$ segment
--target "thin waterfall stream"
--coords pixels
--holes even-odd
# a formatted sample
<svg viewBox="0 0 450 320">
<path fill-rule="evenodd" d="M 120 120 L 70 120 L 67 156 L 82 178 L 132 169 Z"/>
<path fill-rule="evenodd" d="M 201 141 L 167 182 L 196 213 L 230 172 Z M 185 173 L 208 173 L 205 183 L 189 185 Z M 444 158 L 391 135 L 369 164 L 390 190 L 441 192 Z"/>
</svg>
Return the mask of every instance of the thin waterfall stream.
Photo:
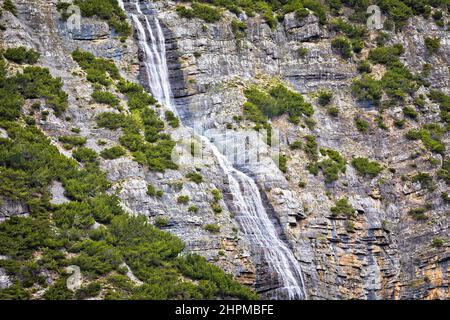
<svg viewBox="0 0 450 320">
<path fill-rule="evenodd" d="M 244 173 L 235 168 L 225 155 L 220 152 L 217 146 L 199 132 L 195 132 L 206 146 L 213 152 L 222 170 L 228 179 L 230 191 L 233 199 L 233 204 L 239 214 L 236 218 L 243 232 L 254 250 L 262 253 L 270 271 L 276 274 L 280 286 L 271 295 L 276 299 L 307 299 L 302 271 L 296 258 L 288 246 L 280 237 L 275 226 L 266 210 L 259 190 L 254 180 Z M 165 38 L 161 26 L 154 9 L 147 7 L 150 3 L 135 1 L 124 6 L 123 2 L 119 0 L 119 5 L 127 11 L 136 30 L 140 49 L 145 54 L 142 63 L 146 72 L 146 83 L 157 100 L 178 115 L 172 94 L 166 57 Z M 145 15 L 141 9 L 141 6 L 145 6 Z"/>
</svg>

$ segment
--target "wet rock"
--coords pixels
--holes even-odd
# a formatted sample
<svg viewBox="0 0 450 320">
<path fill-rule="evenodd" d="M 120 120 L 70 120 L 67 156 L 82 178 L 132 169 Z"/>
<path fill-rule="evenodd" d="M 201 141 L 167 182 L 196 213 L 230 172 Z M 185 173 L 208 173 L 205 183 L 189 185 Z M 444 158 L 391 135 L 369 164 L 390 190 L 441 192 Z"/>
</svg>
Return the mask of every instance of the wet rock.
<svg viewBox="0 0 450 320">
<path fill-rule="evenodd" d="M 0 268 L 0 289 L 5 289 L 10 287 L 11 285 L 12 287 L 12 282 L 10 278 L 6 272 L 3 268 Z"/>
</svg>

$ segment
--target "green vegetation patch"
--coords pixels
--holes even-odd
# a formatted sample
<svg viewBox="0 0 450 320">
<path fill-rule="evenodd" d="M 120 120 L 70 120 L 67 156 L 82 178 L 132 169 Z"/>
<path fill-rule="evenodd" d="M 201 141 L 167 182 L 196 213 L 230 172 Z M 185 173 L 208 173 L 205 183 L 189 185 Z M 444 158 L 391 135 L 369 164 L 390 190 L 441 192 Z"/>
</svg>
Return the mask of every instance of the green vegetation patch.
<svg viewBox="0 0 450 320">
<path fill-rule="evenodd" d="M 26 63 L 27 64 L 35 64 L 38 60 L 40 56 L 40 54 L 34 50 L 32 49 L 28 49 L 22 46 L 18 47 L 5 49 L 2 53 L 2 55 L 7 59 L 16 63 L 22 64 Z"/>
<path fill-rule="evenodd" d="M 130 35 L 132 30 L 130 26 L 127 21 L 126 16 L 124 11 L 120 8 L 117 0 L 75 0 L 73 4 L 79 7 L 81 12 L 82 16 L 87 17 L 97 17 L 108 22 L 109 26 L 114 29 L 117 34 L 122 37 L 126 37 Z M 68 7 L 70 3 L 59 1 L 57 5 L 58 10 L 62 10 L 62 15 L 63 19 L 68 18 L 66 12 L 65 12 Z"/>
<path fill-rule="evenodd" d="M 77 49 L 72 55 L 82 68 L 86 71 L 88 80 L 91 73 L 97 77 L 91 78 L 90 82 L 108 85 L 115 84 L 120 93 L 124 94 L 127 98 L 127 103 L 131 114 L 126 115 L 122 113 L 103 113 L 99 115 L 96 120 L 99 127 L 106 128 L 112 130 L 122 129 L 123 134 L 119 138 L 121 145 L 129 150 L 138 163 L 147 165 L 151 171 L 163 171 L 167 169 L 178 169 L 178 167 L 172 160 L 172 151 L 176 144 L 171 138 L 169 134 L 164 133 L 165 125 L 157 113 L 151 106 L 157 102 L 151 95 L 147 93 L 141 85 L 127 81 L 120 77 L 119 71 L 113 62 L 109 60 L 98 58 L 91 54 Z M 114 105 L 118 104 L 117 98 L 112 94 L 108 92 L 101 91 L 100 101 Z M 173 114 L 167 113 L 166 117 L 171 125 L 175 127 L 179 125 L 178 120 Z"/>
<path fill-rule="evenodd" d="M 412 129 L 406 133 L 406 137 L 411 140 L 421 140 L 425 147 L 430 151 L 443 154 L 446 148 L 444 144 L 441 140 L 445 133 L 445 129 L 438 124 L 426 124 L 421 128 L 417 130 Z"/>
<path fill-rule="evenodd" d="M 322 172 L 325 178 L 325 183 L 331 183 L 339 179 L 339 173 L 346 173 L 346 161 L 339 152 L 331 149 L 327 149 L 321 148 L 320 152 L 322 155 L 327 157 L 327 158 L 317 163 L 318 167 Z"/>
<path fill-rule="evenodd" d="M 359 174 L 365 176 L 376 177 L 383 169 L 383 167 L 378 163 L 377 162 L 368 160 L 367 158 L 357 157 L 352 160 L 352 166 L 356 169 Z"/>
<path fill-rule="evenodd" d="M 342 36 L 337 36 L 339 37 L 334 38 L 331 43 L 331 47 L 339 54 L 344 58 L 347 59 L 351 58 L 353 55 L 353 49 L 352 44 L 347 38 Z"/>
<path fill-rule="evenodd" d="M 270 118 L 280 116 L 287 113 L 291 122 L 298 123 L 301 116 L 308 117 L 312 116 L 314 112 L 312 105 L 306 102 L 305 101 L 302 95 L 289 89 L 281 84 L 273 86 L 266 91 L 262 91 L 255 86 L 252 86 L 244 92 L 248 102 L 255 106 L 260 110 L 262 114 Z"/>
<path fill-rule="evenodd" d="M 352 207 L 347 198 L 343 198 L 338 200 L 335 204 L 335 206 L 330 209 L 332 216 L 337 217 L 343 215 L 348 218 L 352 218 L 356 216 L 356 210 Z"/>
<path fill-rule="evenodd" d="M 109 92 L 100 90 L 96 90 L 92 93 L 92 97 L 95 102 L 101 104 L 106 104 L 112 107 L 118 107 L 120 102 L 118 98 L 113 94 Z"/>
<path fill-rule="evenodd" d="M 100 152 L 101 157 L 107 160 L 112 160 L 120 158 L 126 155 L 126 151 L 123 147 L 119 146 L 115 146 L 110 148 L 105 149 Z"/>
<path fill-rule="evenodd" d="M 12 120 L 9 114 L 0 113 L 0 126 L 9 137 L 0 139 L 0 193 L 2 197 L 14 201 L 22 201 L 29 211 L 29 217 L 11 217 L 0 224 L 0 254 L 9 257 L 0 261 L 0 265 L 14 283 L 10 288 L 0 289 L 0 299 L 29 299 L 36 290 L 46 290 L 42 298 L 52 300 L 82 299 L 97 296 L 103 291 L 107 299 L 206 299 L 229 298 L 254 299 L 258 296 L 250 289 L 238 283 L 229 275 L 197 256 L 184 254 L 184 244 L 177 238 L 150 225 L 144 216 L 132 217 L 125 213 L 120 205 L 120 200 L 115 194 L 109 194 L 111 185 L 97 165 L 91 165 L 96 159 L 96 154 L 91 150 L 83 147 L 85 139 L 78 136 L 60 137 L 61 141 L 78 147 L 74 152 L 74 157 L 84 165 L 81 169 L 77 162 L 62 155 L 44 134 L 34 125 Z M 67 289 L 65 267 L 74 264 L 79 266 L 88 284 L 74 293 Z M 50 188 L 54 180 L 62 183 L 65 195 L 70 201 L 60 205 L 50 204 L 51 195 Z M 136 286 L 124 275 L 121 265 L 125 262 L 132 269 L 134 274 L 143 282 L 143 286 Z M 0 89 L 7 93 L 13 80 L 2 75 Z M 44 276 L 49 270 L 56 279 L 50 286 Z M 96 222 L 103 224 L 95 229 L 91 228 Z M 17 118 L 23 116 L 19 105 Z M 23 102 L 28 99 L 19 93 Z"/>
<path fill-rule="evenodd" d="M 191 181 L 196 183 L 199 184 L 203 182 L 203 176 L 200 174 L 196 172 L 191 172 L 187 174 L 186 177 L 187 178 Z"/>
<path fill-rule="evenodd" d="M 112 82 L 112 79 L 117 80 L 120 78 L 119 70 L 117 68 L 114 63 L 110 60 L 102 58 L 96 58 L 93 54 L 77 49 L 72 54 L 73 58 L 87 74 L 87 80 L 93 83 L 98 83 L 105 86 L 109 86 Z"/>
<path fill-rule="evenodd" d="M 352 87 L 352 94 L 358 101 L 363 102 L 368 102 L 373 105 L 378 106 L 380 103 L 382 96 L 382 86 L 380 82 L 376 80 L 372 77 L 368 75 L 364 75 L 361 79 L 354 80 Z"/>
<path fill-rule="evenodd" d="M 222 13 L 221 10 L 213 6 L 204 3 L 194 2 L 190 8 L 180 5 L 176 9 L 178 14 L 182 17 L 190 19 L 193 18 L 198 18 L 203 20 L 206 22 L 211 23 L 219 21 L 221 18 Z"/>
</svg>

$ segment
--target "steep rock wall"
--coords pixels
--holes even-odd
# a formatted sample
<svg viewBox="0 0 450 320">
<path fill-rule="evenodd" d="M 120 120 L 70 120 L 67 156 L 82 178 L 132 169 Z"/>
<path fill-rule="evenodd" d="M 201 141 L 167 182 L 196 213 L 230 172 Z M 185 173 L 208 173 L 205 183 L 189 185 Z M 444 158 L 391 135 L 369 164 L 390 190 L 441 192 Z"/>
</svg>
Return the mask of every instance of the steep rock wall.
<svg viewBox="0 0 450 320">
<path fill-rule="evenodd" d="M 283 23 L 273 30 L 259 17 L 248 18 L 243 15 L 239 18 L 247 23 L 248 28 L 243 39 L 237 40 L 231 29 L 230 21 L 239 17 L 226 13 L 222 22 L 207 24 L 198 19 L 181 19 L 174 10 L 176 3 L 169 1 L 157 2 L 167 36 L 172 80 L 180 112 L 185 121 L 193 125 L 225 129 L 226 125 L 233 122 L 233 116 L 242 114 L 242 105 L 245 100 L 243 89 L 250 83 L 267 82 L 272 77 L 280 78 L 314 102 L 314 92 L 323 88 L 331 90 L 335 94 L 334 102 L 341 109 L 338 121 L 317 106 L 314 118 L 317 122 L 316 129 L 311 130 L 290 124 L 284 119 L 273 120 L 273 126 L 280 131 L 282 144 L 289 158 L 287 176 L 282 175 L 281 171 L 250 165 L 244 169 L 252 173 L 269 200 L 268 205 L 274 208 L 274 212 L 306 275 L 311 298 L 348 299 L 415 299 L 448 297 L 448 248 L 434 248 L 431 244 L 435 237 L 447 238 L 448 232 L 448 204 L 439 196 L 447 187 L 441 180 L 432 194 L 419 184 L 401 180 L 403 176 L 408 176 L 421 171 L 433 171 L 433 166 L 426 160 L 433 156 L 442 161 L 441 155 L 433 155 L 422 147 L 420 143 L 412 143 L 404 137 L 405 130 L 397 130 L 391 122 L 402 110 L 396 107 L 387 111 L 389 130 L 384 131 L 371 124 L 368 135 L 360 134 L 352 121 L 357 114 L 371 120 L 375 118 L 376 110 L 358 105 L 349 92 L 351 81 L 357 74 L 355 62 L 341 59 L 331 48 L 331 38 L 335 35 L 321 26 L 312 14 L 299 22 L 294 15 L 287 15 Z M 406 50 L 401 59 L 412 71 L 420 72 L 425 62 L 433 66 L 428 79 L 432 87 L 449 92 L 449 35 L 432 22 L 413 17 L 402 32 L 391 36 L 390 43 L 401 43 Z M 288 150 L 287 145 L 305 134 L 315 134 L 320 146 L 338 150 L 347 160 L 359 155 L 379 161 L 391 170 L 376 179 L 363 178 L 348 164 L 344 176 L 331 185 L 325 185 L 323 178 L 311 176 L 304 167 L 308 160 L 301 153 Z M 349 232 L 346 220 L 332 217 L 329 211 L 335 200 L 347 196 L 358 212 L 353 231 Z M 426 203 L 433 204 L 427 223 L 413 221 L 407 210 Z M 424 45 L 424 37 L 438 37 L 442 40 L 439 54 L 432 56 L 427 54 Z M 419 123 L 436 121 L 439 117 L 437 106 L 431 103 Z M 298 212 L 286 206 L 293 201 L 301 203 L 300 220 Z M 298 49 L 308 48 L 306 56 L 299 56 Z M 297 187 L 298 181 L 306 182 L 306 188 Z M 242 126 L 234 126 L 234 130 L 245 130 Z M 448 134 L 444 141 L 448 147 Z M 364 49 L 363 55 L 367 55 L 368 49 Z"/>
</svg>

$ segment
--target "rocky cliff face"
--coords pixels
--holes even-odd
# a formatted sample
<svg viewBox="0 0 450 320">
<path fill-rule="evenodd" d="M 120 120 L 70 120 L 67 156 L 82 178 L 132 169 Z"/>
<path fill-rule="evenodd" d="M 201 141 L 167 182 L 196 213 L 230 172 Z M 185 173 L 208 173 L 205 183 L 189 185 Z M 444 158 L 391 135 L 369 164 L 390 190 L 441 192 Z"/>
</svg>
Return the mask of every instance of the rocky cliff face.
<svg viewBox="0 0 450 320">
<path fill-rule="evenodd" d="M 157 6 L 167 42 L 171 84 L 180 116 L 186 125 L 223 130 L 231 123 L 236 135 L 250 127 L 244 123 L 235 123 L 232 117 L 241 115 L 245 97 L 243 91 L 250 83 L 266 83 L 275 77 L 288 84 L 315 104 L 315 93 L 321 89 L 328 89 L 334 92 L 333 103 L 339 106 L 340 112 L 338 119 L 329 116 L 324 108 L 316 106 L 314 118 L 318 125 L 313 129 L 291 124 L 283 116 L 272 121 L 272 126 L 280 132 L 280 147 L 288 158 L 288 169 L 285 175 L 274 164 L 267 165 L 268 154 L 263 154 L 261 163 L 242 166 L 257 182 L 272 218 L 295 255 L 304 273 L 309 297 L 313 299 L 432 299 L 449 297 L 449 283 L 448 246 L 431 246 L 434 239 L 444 239 L 448 245 L 448 204 L 440 195 L 447 190 L 446 183 L 438 179 L 432 192 L 424 185 L 404 179 L 420 172 L 435 172 L 437 167 L 428 160 L 432 157 L 441 163 L 443 157 L 426 151 L 420 142 L 412 142 L 403 137 L 406 130 L 439 118 L 438 107 L 431 102 L 427 103 L 427 112 L 401 130 L 394 127 L 393 122 L 401 112 L 401 108 L 388 109 L 384 115 L 389 130 L 382 130 L 374 124 L 377 111 L 359 106 L 350 93 L 351 80 L 357 75 L 356 64 L 335 54 L 330 45 L 333 34 L 320 24 L 314 14 L 300 20 L 290 13 L 276 29 L 271 29 L 261 18 L 241 16 L 248 26 L 245 37 L 237 40 L 228 21 L 237 17 L 228 12 L 222 21 L 207 25 L 199 19 L 188 20 L 177 16 L 173 1 L 157 1 Z M 187 243 L 187 249 L 203 255 L 237 277 L 240 281 L 265 291 L 277 286 L 264 269 L 265 263 L 251 253 L 247 241 L 239 229 L 227 193 L 220 203 L 223 210 L 219 215 L 210 208 L 214 200 L 211 189 L 227 190 L 227 182 L 211 152 L 207 150 L 201 163 L 162 173 L 154 173 L 130 159 L 102 160 L 100 165 L 119 192 L 123 207 L 133 214 L 147 215 L 153 223 L 158 216 L 170 219 L 165 229 L 181 237 Z M 83 19 L 82 31 L 70 33 L 56 9 L 56 0 L 17 0 L 18 17 L 5 11 L 1 20 L 9 27 L 1 34 L 3 47 L 28 46 L 41 52 L 40 64 L 51 69 L 52 75 L 62 77 L 71 104 L 64 116 L 59 118 L 52 115 L 38 124 L 49 137 L 68 135 L 73 127 L 81 128 L 81 135 L 87 138 L 87 146 L 97 151 L 118 143 L 119 133 L 96 127 L 95 116 L 111 109 L 90 102 L 91 85 L 79 75 L 80 70 L 69 54 L 78 47 L 100 56 L 114 59 L 127 79 L 139 80 L 139 52 L 135 39 L 131 38 L 122 43 L 112 35 L 106 23 L 95 19 Z M 432 86 L 450 94 L 448 69 L 450 46 L 449 33 L 420 18 L 412 18 L 403 32 L 391 35 L 390 43 L 402 43 L 405 49 L 401 59 L 412 71 L 420 71 L 425 62 L 433 66 L 428 79 Z M 310 174 L 305 168 L 307 157 L 303 152 L 288 147 L 292 142 L 312 133 L 320 146 L 338 151 L 349 161 L 356 155 L 379 161 L 386 169 L 376 178 L 360 177 L 350 164 L 337 182 L 326 184 L 323 177 Z M 330 209 L 341 197 L 347 197 L 358 213 L 349 226 L 349 220 L 331 215 Z M 437 36 L 441 39 L 441 50 L 432 57 L 427 55 L 424 45 L 424 37 Z M 0 209 L 0 217 L 27 213 L 20 203 L 4 203 Z M 413 220 L 408 213 L 409 209 L 430 204 L 427 222 Z M 354 121 L 355 114 L 370 121 L 369 134 L 363 134 L 356 129 Z M 199 184 L 186 180 L 185 175 L 200 166 L 204 182 Z M 189 212 L 186 205 L 177 203 L 178 195 L 188 195 L 199 211 Z M 148 183 L 165 192 L 162 199 L 149 197 L 146 193 Z M 211 234 L 202 227 L 206 224 L 218 224 L 222 231 L 218 234 Z M 8 280 L 0 268 L 0 287 L 8 285 Z M 55 198 L 64 201 L 57 187 L 52 188 Z M 299 55 L 299 48 L 307 48 L 307 55 Z M 61 152 L 71 155 L 54 139 Z M 98 146 L 97 140 L 106 141 L 106 146 Z M 448 146 L 448 133 L 443 141 Z"/>
<path fill-rule="evenodd" d="M 334 103 L 341 109 L 338 120 L 328 115 L 323 108 L 316 108 L 314 118 L 318 123 L 314 130 L 293 125 L 281 118 L 273 122 L 274 127 L 280 131 L 282 147 L 288 154 L 288 172 L 284 176 L 280 170 L 265 170 L 257 165 L 245 167 L 253 173 L 273 210 L 306 275 L 307 287 L 312 298 L 345 299 L 399 299 L 448 297 L 448 249 L 431 247 L 433 238 L 448 236 L 448 205 L 439 195 L 447 188 L 444 182 L 440 182 L 431 194 L 419 183 L 404 182 L 401 177 L 412 175 L 417 172 L 432 172 L 433 166 L 426 160 L 433 156 L 418 144 L 409 142 L 404 136 L 405 131 L 396 129 L 390 120 L 388 132 L 371 125 L 369 134 L 360 134 L 353 123 L 354 115 L 360 115 L 370 120 L 375 118 L 375 110 L 358 106 L 350 92 L 351 80 L 357 75 L 356 64 L 341 58 L 332 51 L 330 43 L 334 34 L 321 26 L 313 14 L 299 21 L 293 13 L 286 16 L 283 23 L 273 30 L 259 18 L 238 17 L 247 23 L 246 37 L 237 40 L 228 22 L 237 17 L 229 13 L 220 23 L 206 25 L 200 20 L 180 19 L 174 11 L 174 2 L 159 3 L 159 17 L 165 25 L 169 43 L 172 72 L 172 81 L 180 112 L 185 121 L 222 128 L 233 122 L 233 116 L 242 114 L 242 105 L 245 100 L 243 89 L 250 83 L 263 83 L 272 77 L 280 78 L 314 102 L 314 93 L 321 89 L 329 89 L 335 94 Z M 402 32 L 391 36 L 390 43 L 401 43 L 406 50 L 401 60 L 414 71 L 419 72 L 425 63 L 434 65 L 428 79 L 432 87 L 448 92 L 449 34 L 430 21 L 415 17 Z M 379 161 L 392 170 L 375 179 L 361 178 L 349 164 L 345 175 L 333 184 L 324 184 L 323 178 L 313 176 L 304 169 L 307 158 L 297 151 L 289 151 L 287 145 L 307 134 L 315 135 L 320 146 L 337 150 L 349 160 L 354 156 L 362 156 Z M 349 232 L 345 219 L 333 218 L 330 213 L 334 200 L 347 195 L 358 213 L 353 230 Z M 425 203 L 433 203 L 427 223 L 414 221 L 408 214 L 408 210 Z M 426 37 L 440 37 L 442 46 L 438 54 L 430 57 L 423 44 Z M 429 122 L 439 117 L 435 104 L 430 104 L 426 114 L 419 122 Z M 393 119 L 401 112 L 401 108 L 389 110 L 385 117 Z M 287 206 L 293 202 L 300 203 L 301 213 Z M 299 48 L 308 48 L 306 56 L 299 56 Z M 306 187 L 298 188 L 298 181 L 306 182 Z M 236 125 L 234 130 L 245 130 L 242 126 Z"/>
<path fill-rule="evenodd" d="M 202 172 L 205 182 L 200 184 L 188 181 L 184 175 L 195 170 L 195 166 L 186 167 L 179 171 L 167 171 L 163 173 L 154 173 L 130 159 L 122 158 L 114 160 L 102 161 L 101 168 L 107 172 L 108 178 L 113 184 L 112 191 L 119 191 L 123 207 L 132 214 L 140 214 L 148 216 L 152 222 L 159 217 L 170 219 L 164 229 L 180 236 L 186 244 L 188 251 L 200 253 L 240 279 L 244 283 L 253 285 L 255 270 L 245 243 L 225 204 L 221 201 L 223 212 L 219 215 L 212 210 L 213 196 L 211 190 L 222 189 L 219 178 L 222 174 L 214 164 L 213 156 L 208 154 L 201 166 L 211 168 Z M 46 121 L 42 121 L 39 125 L 49 137 L 54 137 L 54 142 L 64 154 L 71 156 L 57 141 L 57 137 L 69 134 L 74 126 L 81 129 L 80 134 L 87 138 L 87 146 L 99 152 L 118 143 L 120 133 L 97 128 L 95 117 L 100 113 L 114 110 L 98 104 L 91 104 L 92 85 L 80 76 L 80 67 L 71 59 L 71 52 L 77 48 L 92 52 L 101 57 L 113 58 L 121 68 L 126 78 L 136 81 L 139 76 L 138 46 L 131 37 L 124 44 L 112 36 L 106 23 L 93 19 L 83 20 L 83 28 L 75 33 L 69 32 L 65 23 L 60 21 L 60 15 L 56 9 L 56 1 L 17 1 L 18 18 L 5 11 L 3 19 L 8 23 L 8 29 L 3 35 L 3 44 L 4 48 L 22 45 L 33 48 L 42 54 L 42 65 L 49 68 L 54 76 L 60 76 L 64 82 L 64 89 L 69 95 L 70 104 L 65 116 L 59 118 L 50 113 Z M 23 210 L 19 203 L 6 203 L 2 205 L 1 218 L 14 214 L 21 214 Z M 147 193 L 147 184 L 152 184 L 156 189 L 165 191 L 161 199 L 150 197 Z M 218 224 L 221 228 L 221 234 L 214 235 L 202 228 L 207 224 Z M 189 205 L 179 204 L 176 199 L 181 195 L 187 195 L 191 199 Z M 197 212 L 190 212 L 186 209 L 192 205 L 198 208 Z M 53 197 L 57 198 L 62 193 L 53 188 Z M 100 147 L 97 143 L 98 139 L 105 141 L 106 145 Z"/>
</svg>

